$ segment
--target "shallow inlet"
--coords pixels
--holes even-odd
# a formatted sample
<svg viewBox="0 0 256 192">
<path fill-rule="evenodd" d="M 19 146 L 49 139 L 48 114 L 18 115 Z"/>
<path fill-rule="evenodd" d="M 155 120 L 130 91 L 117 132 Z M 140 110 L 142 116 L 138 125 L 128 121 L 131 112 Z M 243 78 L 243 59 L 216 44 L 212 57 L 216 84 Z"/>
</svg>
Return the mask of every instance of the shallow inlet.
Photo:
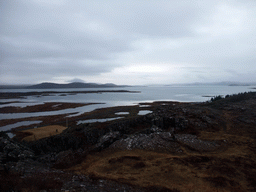
<svg viewBox="0 0 256 192">
<path fill-rule="evenodd" d="M 104 104 L 90 104 L 92 105 L 88 105 L 81 107 L 72 108 L 60 110 L 54 111 L 37 112 L 31 113 L 0 113 L 0 120 L 5 119 L 11 119 L 26 118 L 31 117 L 48 116 L 59 115 L 66 114 L 70 114 L 75 113 L 75 114 L 67 116 L 67 117 L 71 117 L 80 115 L 86 112 L 89 112 L 94 110 L 98 108 L 108 107 L 108 105 Z"/>
<path fill-rule="evenodd" d="M 43 121 L 22 121 L 20 122 L 16 122 L 18 123 L 11 124 L 4 126 L 0 127 L 0 131 L 10 131 L 11 129 L 23 126 L 33 125 L 34 124 L 38 124 L 42 122 Z"/>
</svg>

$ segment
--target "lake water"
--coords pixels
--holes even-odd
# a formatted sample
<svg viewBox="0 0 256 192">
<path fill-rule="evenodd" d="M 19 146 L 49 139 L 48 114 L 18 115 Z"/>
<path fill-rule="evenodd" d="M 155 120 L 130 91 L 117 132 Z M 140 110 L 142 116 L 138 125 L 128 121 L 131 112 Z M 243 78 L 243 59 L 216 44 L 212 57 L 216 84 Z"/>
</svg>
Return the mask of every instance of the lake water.
<svg viewBox="0 0 256 192">
<path fill-rule="evenodd" d="M 23 121 L 16 123 L 7 125 L 2 127 L 1 126 L 1 131 L 5 131 L 9 130 L 13 128 L 17 128 L 17 127 L 30 125 L 37 124 L 41 123 L 43 121 Z"/>
<path fill-rule="evenodd" d="M 118 117 L 114 118 L 110 118 L 100 119 L 95 119 L 83 120 L 77 121 L 77 125 L 80 124 L 89 123 L 100 122 L 104 122 L 111 121 L 123 118 L 124 117 Z"/>
<path fill-rule="evenodd" d="M 139 115 L 145 115 L 153 112 L 149 110 L 140 110 L 138 114 Z"/>
<path fill-rule="evenodd" d="M 143 87 L 137 86 L 133 87 L 113 88 L 99 88 L 69 89 L 34 89 L 36 90 L 28 89 L 0 89 L 0 92 L 27 92 L 38 91 L 36 92 L 51 91 L 65 92 L 80 91 L 115 90 L 119 90 L 140 91 L 140 93 L 130 93 L 126 92 L 114 93 L 106 93 L 70 94 L 54 94 L 47 96 L 30 96 L 20 99 L 1 99 L 0 102 L 15 102 L 13 103 L 0 105 L 0 108 L 10 106 L 24 107 L 30 105 L 35 105 L 47 102 L 93 103 L 100 103 L 102 104 L 97 104 L 74 108 L 56 111 L 52 111 L 31 113 L 12 113 L 6 114 L 0 113 L 0 120 L 30 117 L 54 115 L 61 114 L 68 114 L 67 117 L 77 116 L 77 115 L 94 110 L 98 108 L 102 108 L 115 106 L 136 105 L 143 102 L 164 101 L 196 102 L 201 102 L 209 100 L 211 98 L 206 96 L 211 96 L 233 94 L 244 92 L 253 91 L 250 86 L 220 86 L 208 85 L 206 86 L 199 85 L 195 86 L 153 86 Z"/>
</svg>

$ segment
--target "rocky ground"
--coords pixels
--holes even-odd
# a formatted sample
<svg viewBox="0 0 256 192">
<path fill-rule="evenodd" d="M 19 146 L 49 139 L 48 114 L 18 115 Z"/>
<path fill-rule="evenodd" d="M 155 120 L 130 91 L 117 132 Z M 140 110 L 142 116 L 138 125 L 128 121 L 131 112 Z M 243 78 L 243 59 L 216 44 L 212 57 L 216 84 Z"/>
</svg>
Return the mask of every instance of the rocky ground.
<svg viewBox="0 0 256 192">
<path fill-rule="evenodd" d="M 224 99 L 219 98 L 207 103 L 193 103 L 159 102 L 148 104 L 153 113 L 142 116 L 137 116 L 138 106 L 102 109 L 87 115 L 95 116 L 97 114 L 103 117 L 112 117 L 113 113 L 124 110 L 131 112 L 124 118 L 109 122 L 74 125 L 57 135 L 32 142 L 20 142 L 18 138 L 11 140 L 2 133 L 0 140 L 0 179 L 0 191 L 256 191 L 256 93 L 245 93 L 232 96 L 228 96 Z"/>
</svg>

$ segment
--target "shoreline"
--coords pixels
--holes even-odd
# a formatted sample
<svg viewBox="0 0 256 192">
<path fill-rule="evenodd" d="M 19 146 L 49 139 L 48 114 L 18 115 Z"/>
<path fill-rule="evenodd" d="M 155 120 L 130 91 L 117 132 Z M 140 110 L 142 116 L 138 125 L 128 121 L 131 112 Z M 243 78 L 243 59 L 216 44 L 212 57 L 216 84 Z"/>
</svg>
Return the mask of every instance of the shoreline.
<svg viewBox="0 0 256 192">
<path fill-rule="evenodd" d="M 81 119 L 98 119 L 120 117 L 124 118 L 106 122 L 86 123 L 77 125 L 74 117 L 68 118 L 68 128 L 59 134 L 50 136 L 53 132 L 44 133 L 45 138 L 36 140 L 36 136 L 31 136 L 37 141 L 20 141 L 31 134 L 26 131 L 12 140 L 5 136 L 0 137 L 0 143 L 4 150 L 0 153 L 2 161 L 0 165 L 0 181 L 5 184 L 4 179 L 9 179 L 5 187 L 14 186 L 19 190 L 25 187 L 19 184 L 34 179 L 27 187 L 37 189 L 37 185 L 47 180 L 42 189 L 48 190 L 53 189 L 57 190 L 90 191 L 101 191 L 102 187 L 107 191 L 124 190 L 137 192 L 162 191 L 256 191 L 256 132 L 255 128 L 256 124 L 255 117 L 256 113 L 256 93 L 246 93 L 235 95 L 225 98 L 203 103 L 161 102 L 147 103 L 141 103 L 135 106 L 122 106 L 98 109 L 80 116 Z M 45 130 L 57 132 L 56 127 L 52 130 L 46 127 L 37 130 L 39 135 Z M 153 112 L 145 115 L 138 115 L 141 110 Z M 47 117 L 49 122 L 58 117 Z M 8 177 L 1 177 L 1 175 L 7 174 Z M 65 115 L 57 118 L 64 119 Z M 55 184 L 58 177 L 58 186 Z M 15 173 L 20 173 L 14 178 Z M 46 184 L 52 181 L 51 185 Z M 64 127 L 66 122 L 62 122 Z M 8 169 L 8 173 L 3 171 Z"/>
<path fill-rule="evenodd" d="M 42 104 L 38 104 L 21 107 L 9 106 L 0 108 L 0 113 L 4 114 L 7 113 L 27 113 L 44 112 L 57 111 L 71 108 L 75 108 L 84 106 L 98 104 L 102 104 L 100 103 L 76 103 L 58 102 L 45 102 Z"/>
<path fill-rule="evenodd" d="M 88 112 L 85 112 L 77 116 L 76 113 L 70 113 L 51 115 L 44 116 L 40 116 L 11 119 L 4 119 L 0 120 L 0 127 L 11 126 L 16 123 L 23 122 L 36 121 L 40 121 L 41 123 L 24 126 L 22 125 L 18 127 L 12 128 L 8 130 L 5 130 L 5 132 L 9 132 L 15 134 L 20 131 L 25 130 L 32 129 L 35 127 L 39 127 L 46 126 L 54 124 L 63 125 L 68 121 L 70 125 L 76 125 L 77 121 L 81 121 L 99 119 L 103 119 L 124 117 L 127 118 L 138 116 L 140 111 L 146 111 L 144 110 L 154 111 L 157 107 L 161 107 L 163 105 L 175 105 L 181 102 L 171 101 L 157 101 L 153 102 L 145 102 L 139 103 L 135 105 L 123 106 L 117 106 L 98 108 Z M 25 111 L 32 114 L 38 112 L 46 107 L 50 107 L 53 112 L 57 112 L 66 109 L 71 109 L 69 108 L 80 106 L 80 105 L 85 106 L 92 105 L 98 103 L 89 103 L 85 104 L 79 103 L 66 103 L 51 102 L 43 104 L 31 106 L 23 108 L 17 107 L 8 107 L 8 113 L 13 113 L 18 111 L 21 113 Z M 54 111 L 51 107 L 58 105 L 58 110 Z M 128 114 L 117 114 L 121 112 L 125 112 Z M 183 103 L 188 103 L 187 101 Z"/>
</svg>

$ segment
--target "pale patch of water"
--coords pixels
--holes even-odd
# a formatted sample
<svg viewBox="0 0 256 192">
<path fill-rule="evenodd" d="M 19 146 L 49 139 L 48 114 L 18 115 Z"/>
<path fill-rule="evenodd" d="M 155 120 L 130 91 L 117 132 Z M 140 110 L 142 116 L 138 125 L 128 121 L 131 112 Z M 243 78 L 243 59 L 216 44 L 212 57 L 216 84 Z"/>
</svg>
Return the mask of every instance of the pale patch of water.
<svg viewBox="0 0 256 192">
<path fill-rule="evenodd" d="M 17 135 L 9 132 L 6 134 L 10 137 L 8 138 L 12 138 Z"/>
<path fill-rule="evenodd" d="M 88 123 L 103 122 L 111 121 L 123 118 L 124 117 L 117 117 L 115 118 L 111 118 L 99 119 L 95 119 L 83 120 L 77 121 L 77 125 L 80 124 Z"/>
<path fill-rule="evenodd" d="M 4 126 L 0 127 L 0 131 L 8 131 L 14 128 L 20 127 L 23 126 L 27 126 L 35 124 L 38 124 L 42 122 L 43 121 L 23 121 L 19 122 L 16 123 L 12 124 L 11 124 Z"/>
<path fill-rule="evenodd" d="M 57 105 L 53 105 L 52 108 L 55 108 L 61 105 L 62 104 L 55 104 Z"/>
<path fill-rule="evenodd" d="M 129 112 L 118 112 L 116 113 L 114 114 L 116 115 L 129 115 Z"/>
<path fill-rule="evenodd" d="M 153 112 L 149 110 L 142 110 L 140 111 L 139 111 L 138 115 L 145 115 Z"/>
<path fill-rule="evenodd" d="M 139 105 L 139 107 L 151 107 L 151 105 Z"/>
</svg>

